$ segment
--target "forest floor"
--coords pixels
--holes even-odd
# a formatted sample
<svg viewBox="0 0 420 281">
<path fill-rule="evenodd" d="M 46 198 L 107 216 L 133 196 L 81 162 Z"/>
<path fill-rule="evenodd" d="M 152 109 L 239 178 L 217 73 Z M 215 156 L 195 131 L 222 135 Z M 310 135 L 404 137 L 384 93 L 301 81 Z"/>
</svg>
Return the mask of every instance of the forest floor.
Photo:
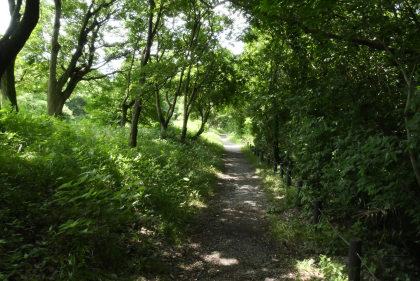
<svg viewBox="0 0 420 281">
<path fill-rule="evenodd" d="M 219 182 L 220 187 L 217 193 L 210 201 L 208 206 L 194 221 L 188 232 L 186 242 L 163 253 L 164 263 L 169 266 L 170 280 L 261 280 L 265 281 L 284 280 L 296 280 L 293 267 L 292 253 L 286 245 L 276 242 L 270 235 L 266 213 L 268 203 L 265 194 L 259 188 L 259 179 L 254 169 L 240 150 L 240 146 L 227 141 L 226 135 L 221 135 L 225 149 L 224 158 L 225 168 Z M 142 278 L 138 280 L 163 280 L 159 278 L 149 279 Z"/>
</svg>

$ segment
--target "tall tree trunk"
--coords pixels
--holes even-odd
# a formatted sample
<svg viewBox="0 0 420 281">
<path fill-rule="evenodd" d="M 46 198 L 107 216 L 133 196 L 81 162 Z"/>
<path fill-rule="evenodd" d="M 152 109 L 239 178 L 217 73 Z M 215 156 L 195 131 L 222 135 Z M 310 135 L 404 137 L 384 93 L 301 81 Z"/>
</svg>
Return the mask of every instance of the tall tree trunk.
<svg viewBox="0 0 420 281">
<path fill-rule="evenodd" d="M 51 52 L 49 68 L 49 77 L 47 95 L 47 114 L 50 115 L 58 116 L 62 114 L 62 106 L 64 106 L 65 100 L 64 101 L 61 93 L 61 89 L 57 80 L 57 68 L 58 54 L 60 50 L 61 46 L 58 42 L 58 38 L 60 29 L 61 11 L 61 0 L 55 0 L 55 18 L 54 22 L 53 35 L 51 41 Z"/>
<path fill-rule="evenodd" d="M 140 67 L 141 69 L 145 67 L 149 61 L 151 55 L 150 54 L 153 43 L 153 39 L 157 31 L 158 26 L 161 19 L 163 6 L 164 3 L 161 3 L 160 11 L 158 12 L 156 22 L 153 22 L 154 12 L 156 5 L 154 0 L 149 0 L 150 10 L 149 18 L 148 23 L 148 32 L 145 49 L 143 49 L 141 63 Z M 137 144 L 138 124 L 141 110 L 143 105 L 145 105 L 141 103 L 141 93 L 140 96 L 136 98 L 133 110 L 133 114 L 131 122 L 130 145 L 135 148 Z M 146 82 L 146 78 L 143 74 L 139 80 L 139 85 L 144 85 Z M 145 101 L 146 103 L 148 99 L 146 97 Z"/>
<path fill-rule="evenodd" d="M 60 27 L 61 13 L 61 0 L 55 0 L 55 13 L 54 26 L 51 44 L 51 53 L 49 69 L 49 78 L 47 96 L 47 114 L 57 116 L 62 115 L 63 106 L 65 102 L 71 95 L 79 82 L 83 80 L 86 75 L 96 69 L 92 67 L 96 51 L 95 43 L 98 37 L 99 30 L 110 18 L 113 12 L 109 12 L 102 20 L 98 20 L 98 14 L 105 9 L 109 8 L 116 0 L 111 0 L 107 3 L 99 4 L 94 10 L 95 1 L 92 1 L 85 14 L 79 30 L 75 48 L 67 67 L 58 79 L 57 76 L 57 65 L 58 55 L 60 48 L 58 41 Z M 95 79 L 99 79 L 105 76 L 92 77 L 88 80 Z M 80 64 L 80 58 L 84 56 L 84 63 Z M 87 50 L 84 49 L 87 45 Z"/>
<path fill-rule="evenodd" d="M 131 63 L 130 65 L 130 69 L 128 74 L 127 85 L 126 95 L 122 103 L 122 115 L 120 125 L 121 127 L 125 127 L 126 122 L 127 118 L 127 113 L 129 108 L 133 105 L 135 101 L 127 105 L 126 103 L 129 97 L 130 93 L 131 75 L 135 58 L 135 52 L 134 50 L 132 57 Z"/>
<path fill-rule="evenodd" d="M 276 163 L 280 163 L 279 154 L 279 118 L 278 114 L 277 103 L 273 103 L 273 107 L 275 107 L 273 113 L 274 111 L 274 119 L 273 138 L 273 144 L 272 142 L 273 149 L 272 147 L 273 155 L 273 161 Z"/>
<path fill-rule="evenodd" d="M 0 40 L 0 77 L 2 77 L 10 63 L 15 60 L 18 54 L 25 44 L 39 20 L 39 12 L 40 0 L 27 0 L 22 20 L 19 22 L 21 16 L 19 12 L 22 2 L 18 1 L 18 5 L 16 7 L 14 1 L 9 1 L 9 4 L 13 5 L 13 7 L 9 7 L 9 11 L 13 11 L 9 27 L 4 35 Z"/>
<path fill-rule="evenodd" d="M 12 108 L 12 112 L 14 108 L 17 113 L 19 111 L 17 103 L 16 91 L 15 86 L 15 77 L 14 72 L 15 64 L 15 60 L 13 60 L 9 65 L 3 75 L 1 81 L 2 103 L 4 105 L 7 99 L 11 102 Z"/>
<path fill-rule="evenodd" d="M 181 142 L 185 141 L 186 136 L 187 132 L 187 127 L 189 116 L 189 102 L 188 98 L 189 86 L 191 74 L 191 66 L 190 64 L 188 71 L 185 84 L 184 95 L 183 117 L 183 123 L 180 140 Z M 192 98 L 191 96 L 190 99 Z"/>
<path fill-rule="evenodd" d="M 415 176 L 417 180 L 418 185 L 420 186 L 420 169 L 417 162 L 418 156 L 413 150 L 412 145 L 412 133 L 409 124 L 410 104 L 412 99 L 413 91 L 414 93 L 414 88 L 412 84 L 411 77 L 410 78 L 407 82 L 407 93 L 408 91 L 406 105 L 404 112 L 404 118 L 406 130 L 408 146 L 408 150 L 410 159 Z"/>
</svg>

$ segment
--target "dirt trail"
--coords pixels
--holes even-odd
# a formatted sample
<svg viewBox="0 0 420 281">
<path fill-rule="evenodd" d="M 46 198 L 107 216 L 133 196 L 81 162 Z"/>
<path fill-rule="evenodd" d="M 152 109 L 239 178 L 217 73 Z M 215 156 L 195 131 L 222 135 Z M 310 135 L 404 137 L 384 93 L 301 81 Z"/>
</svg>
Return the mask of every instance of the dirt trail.
<svg viewBox="0 0 420 281">
<path fill-rule="evenodd" d="M 225 135 L 221 135 L 226 150 L 224 154 L 225 168 L 224 172 L 220 179 L 221 188 L 217 195 L 209 202 L 210 211 L 205 211 L 202 216 L 198 219 L 188 244 L 184 249 L 181 257 L 174 257 L 173 263 L 177 265 L 177 269 L 173 271 L 172 278 L 176 280 L 257 280 L 269 281 L 280 280 L 288 280 L 287 271 L 283 269 L 286 257 L 281 253 L 285 250 L 271 239 L 265 219 L 266 201 L 264 193 L 258 189 L 258 177 L 242 153 L 238 145 L 228 142 Z"/>
</svg>

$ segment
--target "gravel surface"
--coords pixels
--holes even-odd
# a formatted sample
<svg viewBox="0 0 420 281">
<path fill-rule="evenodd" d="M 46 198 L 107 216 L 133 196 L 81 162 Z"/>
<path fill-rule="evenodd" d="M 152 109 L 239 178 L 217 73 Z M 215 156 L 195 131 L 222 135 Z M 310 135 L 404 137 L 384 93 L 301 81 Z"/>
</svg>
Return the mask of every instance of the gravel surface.
<svg viewBox="0 0 420 281">
<path fill-rule="evenodd" d="M 220 177 L 220 190 L 211 200 L 208 211 L 203 212 L 194 224 L 188 245 L 183 246 L 182 254 L 178 256 L 173 256 L 173 265 L 176 265 L 171 276 L 174 280 L 258 280 L 269 281 L 294 279 L 292 274 L 284 269 L 287 262 L 286 247 L 278 245 L 271 239 L 265 216 L 267 205 L 265 195 L 258 187 L 259 180 L 254 170 L 240 150 L 240 146 L 227 141 L 226 135 L 221 135 L 226 150 L 224 154 L 225 168 L 224 173 Z"/>
</svg>

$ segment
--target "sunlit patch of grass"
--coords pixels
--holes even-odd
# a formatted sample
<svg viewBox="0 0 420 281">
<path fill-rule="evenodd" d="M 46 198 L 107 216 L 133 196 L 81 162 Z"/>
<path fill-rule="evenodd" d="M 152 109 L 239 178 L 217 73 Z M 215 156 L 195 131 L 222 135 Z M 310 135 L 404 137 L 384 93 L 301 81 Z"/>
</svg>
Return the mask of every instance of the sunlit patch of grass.
<svg viewBox="0 0 420 281">
<path fill-rule="evenodd" d="M 320 271 L 315 262 L 315 259 L 311 258 L 310 259 L 300 260 L 302 261 L 297 260 L 296 263 L 296 268 L 298 272 L 298 276 L 299 280 L 305 281 L 308 280 L 318 280 L 323 279 L 325 278 L 323 274 Z"/>
<path fill-rule="evenodd" d="M 200 208 L 206 208 L 208 207 L 207 204 L 206 205 L 203 201 L 199 200 L 191 200 L 190 203 L 189 203 L 191 207 Z"/>
<path fill-rule="evenodd" d="M 322 255 L 301 260 L 297 260 L 295 266 L 298 271 L 299 280 L 313 280 L 344 281 L 348 280 L 346 272 L 345 259 L 337 257 L 330 257 L 320 254 Z"/>
</svg>

